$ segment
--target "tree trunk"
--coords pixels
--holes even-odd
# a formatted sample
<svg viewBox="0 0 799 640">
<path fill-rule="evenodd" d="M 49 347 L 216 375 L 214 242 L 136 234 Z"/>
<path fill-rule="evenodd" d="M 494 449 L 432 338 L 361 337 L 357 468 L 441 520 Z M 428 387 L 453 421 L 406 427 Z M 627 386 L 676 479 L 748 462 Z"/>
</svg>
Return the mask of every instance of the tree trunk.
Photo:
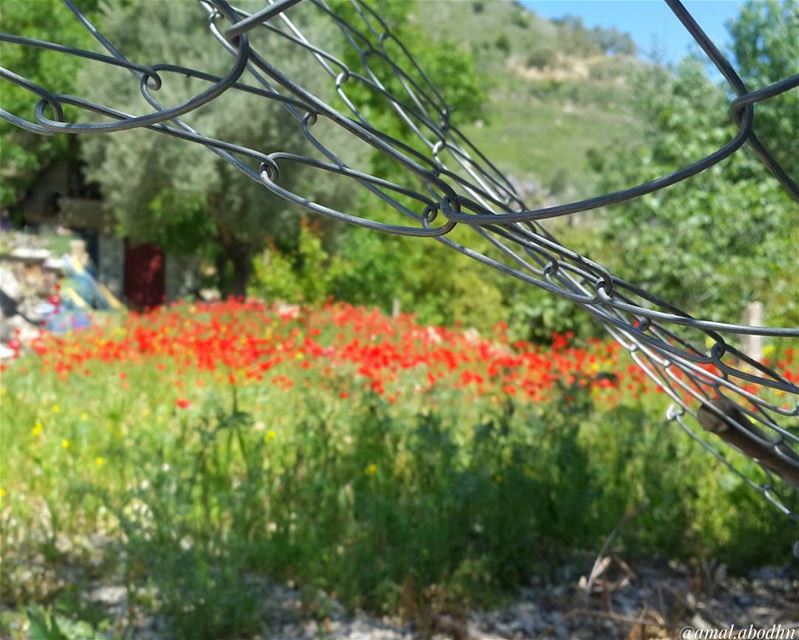
<svg viewBox="0 0 799 640">
<path fill-rule="evenodd" d="M 241 243 L 237 243 L 233 248 L 229 257 L 232 267 L 232 271 L 230 285 L 230 295 L 237 297 L 246 297 L 247 287 L 252 270 L 252 253 L 249 247 Z"/>
<path fill-rule="evenodd" d="M 252 265 L 253 249 L 249 244 L 240 240 L 223 227 L 218 227 L 219 235 L 220 252 L 216 260 L 218 283 L 220 293 L 223 298 L 232 297 L 245 297 L 250 276 L 252 272 Z"/>
</svg>

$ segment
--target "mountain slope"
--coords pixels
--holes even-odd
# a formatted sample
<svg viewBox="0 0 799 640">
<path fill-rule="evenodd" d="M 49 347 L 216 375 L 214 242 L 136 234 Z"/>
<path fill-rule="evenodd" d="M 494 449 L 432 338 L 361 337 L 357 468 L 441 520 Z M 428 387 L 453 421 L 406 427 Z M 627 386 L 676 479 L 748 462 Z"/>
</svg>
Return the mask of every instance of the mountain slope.
<svg viewBox="0 0 799 640">
<path fill-rule="evenodd" d="M 530 191 L 544 191 L 557 197 L 571 197 L 591 194 L 593 179 L 585 156 L 589 149 L 602 147 L 620 137 L 636 135 L 641 126 L 629 109 L 631 99 L 630 80 L 633 72 L 643 64 L 634 57 L 634 46 L 629 36 L 613 30 L 588 29 L 576 18 L 552 21 L 539 17 L 518 3 L 508 0 L 460 2 L 420 0 L 412 17 L 423 36 L 448 42 L 470 52 L 483 76 L 486 96 L 485 118 L 463 126 L 464 131 L 492 161 Z"/>
</svg>

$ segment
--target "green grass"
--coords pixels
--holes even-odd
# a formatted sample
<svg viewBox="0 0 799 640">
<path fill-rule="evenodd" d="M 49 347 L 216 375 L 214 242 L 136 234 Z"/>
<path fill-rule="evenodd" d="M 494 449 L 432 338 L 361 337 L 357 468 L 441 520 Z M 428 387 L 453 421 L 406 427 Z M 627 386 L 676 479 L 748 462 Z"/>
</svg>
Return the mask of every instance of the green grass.
<svg viewBox="0 0 799 640">
<path fill-rule="evenodd" d="M 510 1 L 483 2 L 419 2 L 413 17 L 419 28 L 438 40 L 447 41 L 471 53 L 482 76 L 486 100 L 482 122 L 461 127 L 482 152 L 503 171 L 519 180 L 533 179 L 545 187 L 560 183 L 556 196 L 565 188 L 564 197 L 592 196 L 594 179 L 585 156 L 589 150 L 607 147 L 619 138 L 638 136 L 642 125 L 633 114 L 631 77 L 642 63 L 629 56 L 608 56 L 603 54 L 583 31 L 565 26 L 557 26 Z M 539 78 L 525 77 L 525 69 L 530 67 L 531 53 L 545 50 L 548 61 Z M 574 68 L 581 65 L 589 70 L 587 77 L 574 72 Z M 497 39 L 505 39 L 508 48 L 497 47 Z"/>
<path fill-rule="evenodd" d="M 594 553 L 630 509 L 641 512 L 622 529 L 617 548 L 626 557 L 716 555 L 739 567 L 783 560 L 796 532 L 791 523 L 681 433 L 663 422 L 664 397 L 652 391 L 595 388 L 574 383 L 582 375 L 556 347 L 549 358 L 565 371 L 536 402 L 526 397 L 502 346 L 478 345 L 465 333 L 453 332 L 436 341 L 428 329 L 363 309 L 264 311 L 232 303 L 208 308 L 182 307 L 53 343 L 4 371 L 1 388 L 3 461 L 0 471 L 0 532 L 4 538 L 0 630 L 4 637 L 27 638 L 25 608 L 41 605 L 58 614 L 59 627 L 121 636 L 130 622 L 86 601 L 85 592 L 99 584 L 124 585 L 134 612 L 160 616 L 177 638 L 250 637 L 267 631 L 266 603 L 258 586 L 266 580 L 294 581 L 311 594 L 320 588 L 348 606 L 424 618 L 424 607 L 457 608 L 489 604 L 572 553 Z M 611 367 L 625 376 L 618 349 L 595 343 L 590 371 Z M 487 384 L 480 393 L 461 376 L 479 372 Z M 530 374 L 536 380 L 546 369 L 546 360 L 537 361 Z M 360 362 L 339 361 L 355 348 L 364 356 Z M 422 359 L 416 365 L 403 359 L 417 352 Z"/>
<path fill-rule="evenodd" d="M 601 148 L 621 137 L 630 135 L 639 127 L 632 118 L 621 113 L 600 110 L 595 107 L 572 106 L 566 113 L 561 102 L 543 101 L 526 95 L 515 99 L 499 94 L 492 97 L 487 107 L 486 123 L 482 126 L 471 124 L 463 128 L 466 134 L 487 157 L 506 173 L 517 178 L 535 176 L 542 185 L 550 185 L 557 174 L 564 173 L 568 183 L 577 195 L 590 196 L 594 179 L 589 168 L 586 154 L 589 150 Z"/>
</svg>

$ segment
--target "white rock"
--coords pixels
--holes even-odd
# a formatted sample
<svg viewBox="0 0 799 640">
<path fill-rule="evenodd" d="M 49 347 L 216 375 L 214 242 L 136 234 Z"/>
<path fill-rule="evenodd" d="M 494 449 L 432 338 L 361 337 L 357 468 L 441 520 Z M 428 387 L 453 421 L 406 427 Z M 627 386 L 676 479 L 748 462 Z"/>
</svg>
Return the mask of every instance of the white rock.
<svg viewBox="0 0 799 640">
<path fill-rule="evenodd" d="M 10 270 L 0 266 L 0 290 L 9 298 L 16 303 L 21 299 L 21 291 L 20 284 L 15 275 Z"/>
<path fill-rule="evenodd" d="M 51 256 L 51 252 L 47 249 L 26 247 L 19 247 L 11 251 L 11 255 L 17 258 L 28 260 L 39 260 L 43 261 Z"/>
</svg>

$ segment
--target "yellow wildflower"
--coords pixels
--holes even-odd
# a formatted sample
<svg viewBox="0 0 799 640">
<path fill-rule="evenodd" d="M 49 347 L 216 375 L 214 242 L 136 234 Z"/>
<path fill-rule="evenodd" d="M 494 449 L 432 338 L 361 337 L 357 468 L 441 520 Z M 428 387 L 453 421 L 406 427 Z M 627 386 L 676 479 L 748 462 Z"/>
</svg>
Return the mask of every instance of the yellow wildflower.
<svg viewBox="0 0 799 640">
<path fill-rule="evenodd" d="M 774 355 L 776 350 L 774 344 L 769 344 L 764 346 L 762 350 L 762 354 L 764 358 L 769 359 Z"/>
<path fill-rule="evenodd" d="M 268 430 L 264 437 L 265 441 L 270 441 L 275 439 L 277 435 L 275 431 L 270 429 L 271 430 Z"/>
<path fill-rule="evenodd" d="M 70 441 L 67 439 L 62 439 L 61 443 L 61 447 L 66 450 L 67 448 L 68 450 L 71 445 Z"/>
<path fill-rule="evenodd" d="M 378 467 L 375 463 L 371 463 L 366 467 L 365 472 L 367 475 L 374 476 L 377 474 Z"/>
<path fill-rule="evenodd" d="M 40 437 L 42 433 L 43 429 L 43 426 L 41 422 L 37 420 L 34 425 L 31 431 L 31 434 L 35 437 Z"/>
<path fill-rule="evenodd" d="M 1 487 L 0 488 L 0 498 L 4 497 L 7 495 L 5 489 Z"/>
<path fill-rule="evenodd" d="M 51 409 L 52 411 L 52 413 L 59 413 L 61 410 L 60 406 L 58 404 L 54 404 Z"/>
<path fill-rule="evenodd" d="M 103 466 L 106 462 L 105 458 L 101 456 L 99 456 L 95 458 L 95 464 L 99 467 Z"/>
<path fill-rule="evenodd" d="M 89 417 L 88 413 L 84 412 L 83 411 L 80 415 L 80 420 L 83 421 L 87 421 Z"/>
</svg>

